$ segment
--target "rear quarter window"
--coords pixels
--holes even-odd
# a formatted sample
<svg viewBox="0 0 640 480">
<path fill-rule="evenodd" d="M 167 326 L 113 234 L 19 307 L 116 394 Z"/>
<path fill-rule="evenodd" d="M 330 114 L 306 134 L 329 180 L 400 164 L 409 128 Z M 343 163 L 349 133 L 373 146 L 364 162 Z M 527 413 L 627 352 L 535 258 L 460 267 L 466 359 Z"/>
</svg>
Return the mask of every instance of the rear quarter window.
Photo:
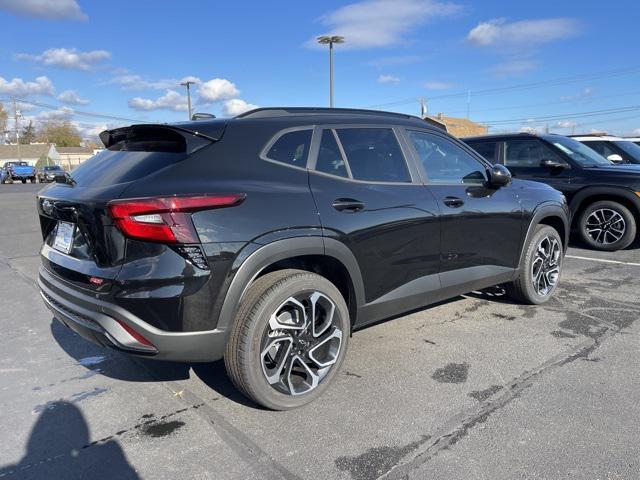
<svg viewBox="0 0 640 480">
<path fill-rule="evenodd" d="M 311 142 L 312 134 L 312 129 L 304 129 L 286 132 L 281 134 L 269 148 L 265 156 L 267 159 L 297 167 L 306 168 L 307 160 Z"/>
</svg>

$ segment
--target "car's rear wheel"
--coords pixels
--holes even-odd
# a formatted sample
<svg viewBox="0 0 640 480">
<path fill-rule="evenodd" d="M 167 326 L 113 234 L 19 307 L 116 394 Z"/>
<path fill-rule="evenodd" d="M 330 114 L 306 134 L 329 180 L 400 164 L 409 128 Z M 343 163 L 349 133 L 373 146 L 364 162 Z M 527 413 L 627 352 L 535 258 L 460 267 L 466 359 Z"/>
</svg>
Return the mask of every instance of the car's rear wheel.
<svg viewBox="0 0 640 480">
<path fill-rule="evenodd" d="M 518 278 L 514 281 L 506 285 L 507 294 L 514 299 L 522 303 L 531 304 L 540 304 L 549 300 L 553 295 L 557 287 L 563 264 L 563 253 L 562 240 L 559 233 L 553 227 L 545 225 L 538 225 L 527 245 L 519 267 Z"/>
<path fill-rule="evenodd" d="M 581 238 L 588 246 L 594 249 L 609 251 L 616 251 L 627 247 L 634 241 L 636 234 L 636 222 L 632 213 L 623 205 L 614 201 L 605 200 L 596 202 L 588 206 L 581 214 L 578 220 L 578 227 Z"/>
<path fill-rule="evenodd" d="M 274 410 L 285 410 L 298 407 L 314 400 L 323 394 L 339 370 L 344 359 L 350 333 L 349 313 L 344 299 L 336 287 L 325 278 L 313 273 L 290 269 L 270 273 L 258 278 L 248 289 L 240 305 L 225 352 L 225 363 L 228 374 L 237 388 L 257 403 Z"/>
</svg>

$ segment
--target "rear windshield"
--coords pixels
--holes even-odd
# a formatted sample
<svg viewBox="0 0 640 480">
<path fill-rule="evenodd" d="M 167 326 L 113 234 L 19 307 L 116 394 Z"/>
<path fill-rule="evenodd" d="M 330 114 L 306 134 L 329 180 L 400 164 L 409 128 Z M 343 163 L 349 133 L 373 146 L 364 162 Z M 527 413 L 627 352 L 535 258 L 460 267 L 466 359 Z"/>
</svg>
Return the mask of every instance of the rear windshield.
<svg viewBox="0 0 640 480">
<path fill-rule="evenodd" d="M 131 130 L 122 135 L 116 142 L 83 163 L 71 172 L 71 176 L 78 186 L 104 186 L 134 181 L 183 160 L 188 156 L 186 139 L 179 133 L 165 128 L 140 128 Z"/>
</svg>

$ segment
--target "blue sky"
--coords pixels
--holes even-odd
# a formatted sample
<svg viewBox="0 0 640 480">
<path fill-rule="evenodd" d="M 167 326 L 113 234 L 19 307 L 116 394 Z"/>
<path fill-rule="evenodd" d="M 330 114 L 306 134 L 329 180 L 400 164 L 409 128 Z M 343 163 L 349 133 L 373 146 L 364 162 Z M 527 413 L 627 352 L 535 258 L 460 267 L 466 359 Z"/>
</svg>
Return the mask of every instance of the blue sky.
<svg viewBox="0 0 640 480">
<path fill-rule="evenodd" d="M 466 117 L 470 91 L 469 116 L 474 120 L 489 123 L 492 131 L 546 128 L 561 133 L 601 130 L 623 134 L 640 133 L 640 103 L 640 60 L 637 56 L 637 32 L 640 4 L 632 1 L 591 2 L 539 0 L 535 2 L 407 0 L 237 2 L 183 1 L 0 0 L 0 99 L 8 109 L 10 96 L 57 108 L 22 105 L 23 123 L 31 119 L 38 125 L 62 116 L 75 122 L 86 137 L 102 129 L 130 122 L 78 114 L 88 112 L 143 121 L 173 121 L 187 118 L 184 88 L 178 85 L 186 76 L 197 82 L 193 87 L 195 110 L 230 116 L 254 105 L 326 105 L 328 101 L 328 52 L 314 43 L 315 36 L 330 33 L 344 35 L 347 42 L 335 49 L 335 99 L 339 107 L 376 107 L 419 114 L 419 97 L 425 97 L 429 112 Z"/>
</svg>

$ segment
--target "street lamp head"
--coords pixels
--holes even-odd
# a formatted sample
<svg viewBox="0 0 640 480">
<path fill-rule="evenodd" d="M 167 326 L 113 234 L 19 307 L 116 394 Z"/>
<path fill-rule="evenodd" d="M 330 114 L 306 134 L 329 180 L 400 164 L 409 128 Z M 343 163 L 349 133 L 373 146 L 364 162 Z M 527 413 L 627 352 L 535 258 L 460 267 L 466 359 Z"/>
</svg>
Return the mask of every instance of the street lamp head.
<svg viewBox="0 0 640 480">
<path fill-rule="evenodd" d="M 325 35 L 317 38 L 318 43 L 323 44 L 340 44 L 345 42 L 343 41 L 345 41 L 343 36 L 331 36 Z"/>
</svg>

